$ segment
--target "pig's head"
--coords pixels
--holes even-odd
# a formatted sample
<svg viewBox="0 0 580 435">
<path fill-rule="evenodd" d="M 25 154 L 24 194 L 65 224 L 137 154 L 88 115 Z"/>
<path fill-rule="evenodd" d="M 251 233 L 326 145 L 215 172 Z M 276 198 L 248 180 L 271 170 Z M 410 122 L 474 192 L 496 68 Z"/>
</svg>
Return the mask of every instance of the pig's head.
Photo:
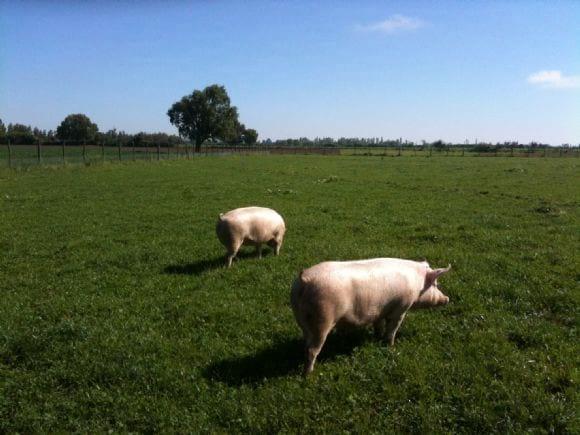
<svg viewBox="0 0 580 435">
<path fill-rule="evenodd" d="M 423 288 L 420 293 L 419 297 L 412 306 L 412 308 L 428 308 L 447 304 L 449 302 L 449 298 L 445 295 L 442 292 L 438 287 L 437 278 L 452 269 L 450 264 L 447 268 L 432 269 L 427 265 L 425 280 Z"/>
</svg>

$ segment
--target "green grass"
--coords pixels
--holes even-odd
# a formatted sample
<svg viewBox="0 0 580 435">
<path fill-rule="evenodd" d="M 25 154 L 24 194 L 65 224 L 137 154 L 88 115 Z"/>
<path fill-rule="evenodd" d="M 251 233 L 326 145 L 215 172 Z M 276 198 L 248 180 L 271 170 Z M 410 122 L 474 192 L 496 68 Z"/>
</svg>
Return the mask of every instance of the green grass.
<svg viewBox="0 0 580 435">
<path fill-rule="evenodd" d="M 580 159 L 383 158 L 378 157 L 262 156 L 43 168 L 0 172 L 0 432 L 204 431 L 399 432 L 580 432 L 578 391 L 580 356 L 578 343 Z M 451 303 L 442 309 L 412 312 L 404 322 L 394 349 L 374 339 L 369 330 L 330 337 L 310 379 L 301 378 L 302 340 L 289 306 L 290 283 L 301 269 L 327 259 L 360 259 L 380 256 L 428 259 L 433 266 L 453 265 L 453 271 L 440 282 Z M 229 271 L 222 267 L 224 250 L 213 233 L 218 212 L 253 204 L 273 207 L 285 217 L 288 230 L 280 258 L 268 254 L 260 261 L 247 252 Z"/>
</svg>

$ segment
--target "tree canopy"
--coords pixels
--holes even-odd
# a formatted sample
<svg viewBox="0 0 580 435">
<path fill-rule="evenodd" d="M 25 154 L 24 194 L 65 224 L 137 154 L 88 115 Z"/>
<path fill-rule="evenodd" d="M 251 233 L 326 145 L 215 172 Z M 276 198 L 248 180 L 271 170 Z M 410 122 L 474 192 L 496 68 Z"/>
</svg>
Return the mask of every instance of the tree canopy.
<svg viewBox="0 0 580 435">
<path fill-rule="evenodd" d="M 88 116 L 82 114 L 71 114 L 66 117 L 57 128 L 56 132 L 59 139 L 79 143 L 85 141 L 90 141 L 94 140 L 98 132 L 98 128 L 96 124 L 92 123 Z"/>
<path fill-rule="evenodd" d="M 13 144 L 18 144 L 16 145 L 25 144 L 33 144 L 36 138 L 31 127 L 21 124 L 16 123 L 14 124 L 8 124 L 6 131 L 6 138 Z"/>
<path fill-rule="evenodd" d="M 255 142 L 257 138 L 257 132 L 251 129 L 247 130 L 244 125 L 239 123 L 237 107 L 231 105 L 230 99 L 224 86 L 213 84 L 202 90 L 194 90 L 192 94 L 184 96 L 181 100 L 173 104 L 167 113 L 172 124 L 177 127 L 180 134 L 190 139 L 195 145 L 196 151 L 200 151 L 203 142 L 210 139 L 228 142 L 241 141 L 246 141 L 246 137 Z"/>
<path fill-rule="evenodd" d="M 254 129 L 247 129 L 242 124 L 241 135 L 241 139 L 245 145 L 252 145 L 256 143 L 258 139 L 258 134 L 256 130 Z"/>
</svg>

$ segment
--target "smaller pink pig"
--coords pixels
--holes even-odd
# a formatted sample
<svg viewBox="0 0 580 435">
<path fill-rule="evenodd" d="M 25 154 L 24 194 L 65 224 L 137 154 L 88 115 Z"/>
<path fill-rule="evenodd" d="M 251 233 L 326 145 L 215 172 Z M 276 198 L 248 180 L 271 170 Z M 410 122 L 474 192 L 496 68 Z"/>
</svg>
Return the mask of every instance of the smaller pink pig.
<svg viewBox="0 0 580 435">
<path fill-rule="evenodd" d="M 305 376 L 312 372 L 316 359 L 329 333 L 335 326 L 348 325 L 362 326 L 373 325 L 377 334 L 386 337 L 390 345 L 394 345 L 395 336 L 409 309 L 434 307 L 447 304 L 450 300 L 438 289 L 437 278 L 450 270 L 451 266 L 439 269 L 432 269 L 428 263 L 394 258 L 378 258 L 366 260 L 338 262 L 324 262 L 304 270 L 294 282 L 291 293 L 291 303 L 295 317 L 303 333 L 306 345 L 306 361 L 304 369 Z"/>
<path fill-rule="evenodd" d="M 220 242 L 227 248 L 227 266 L 230 267 L 238 251 L 242 245 L 251 245 L 256 246 L 257 255 L 261 258 L 262 248 L 262 244 L 267 244 L 275 250 L 275 254 L 279 255 L 286 230 L 285 224 L 283 218 L 275 211 L 269 208 L 259 207 L 245 207 L 232 210 L 226 213 L 220 213 L 216 227 L 216 233 Z"/>
</svg>

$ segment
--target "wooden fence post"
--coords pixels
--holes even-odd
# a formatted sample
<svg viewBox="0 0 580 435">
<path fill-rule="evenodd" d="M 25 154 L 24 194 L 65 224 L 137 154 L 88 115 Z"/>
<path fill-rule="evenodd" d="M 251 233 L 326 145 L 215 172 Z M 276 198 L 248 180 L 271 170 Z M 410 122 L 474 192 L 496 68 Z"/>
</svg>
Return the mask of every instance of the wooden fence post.
<svg viewBox="0 0 580 435">
<path fill-rule="evenodd" d="M 37 143 L 37 160 L 38 164 L 40 164 L 42 159 L 41 154 L 41 147 L 40 138 Z"/>
<path fill-rule="evenodd" d="M 104 163 L 105 159 L 105 153 L 104 142 L 101 142 L 101 152 L 102 160 Z"/>
<path fill-rule="evenodd" d="M 10 139 L 8 139 L 8 165 L 10 169 L 12 166 L 12 161 L 11 144 Z"/>
<path fill-rule="evenodd" d="M 161 144 L 157 143 L 157 159 L 159 162 L 160 158 L 160 145 Z"/>
<path fill-rule="evenodd" d="M 120 161 L 122 160 L 121 155 L 121 142 L 118 142 L 118 160 Z"/>
<path fill-rule="evenodd" d="M 61 145 L 62 151 L 62 162 L 64 166 L 66 164 L 65 157 L 65 152 L 66 140 L 63 140 L 62 143 L 62 147 Z"/>
<path fill-rule="evenodd" d="M 132 144 L 132 159 L 134 162 L 136 158 L 135 151 L 135 144 L 133 139 Z"/>
<path fill-rule="evenodd" d="M 86 140 L 84 140 L 83 143 L 82 153 L 83 157 L 83 162 L 86 163 Z"/>
</svg>

